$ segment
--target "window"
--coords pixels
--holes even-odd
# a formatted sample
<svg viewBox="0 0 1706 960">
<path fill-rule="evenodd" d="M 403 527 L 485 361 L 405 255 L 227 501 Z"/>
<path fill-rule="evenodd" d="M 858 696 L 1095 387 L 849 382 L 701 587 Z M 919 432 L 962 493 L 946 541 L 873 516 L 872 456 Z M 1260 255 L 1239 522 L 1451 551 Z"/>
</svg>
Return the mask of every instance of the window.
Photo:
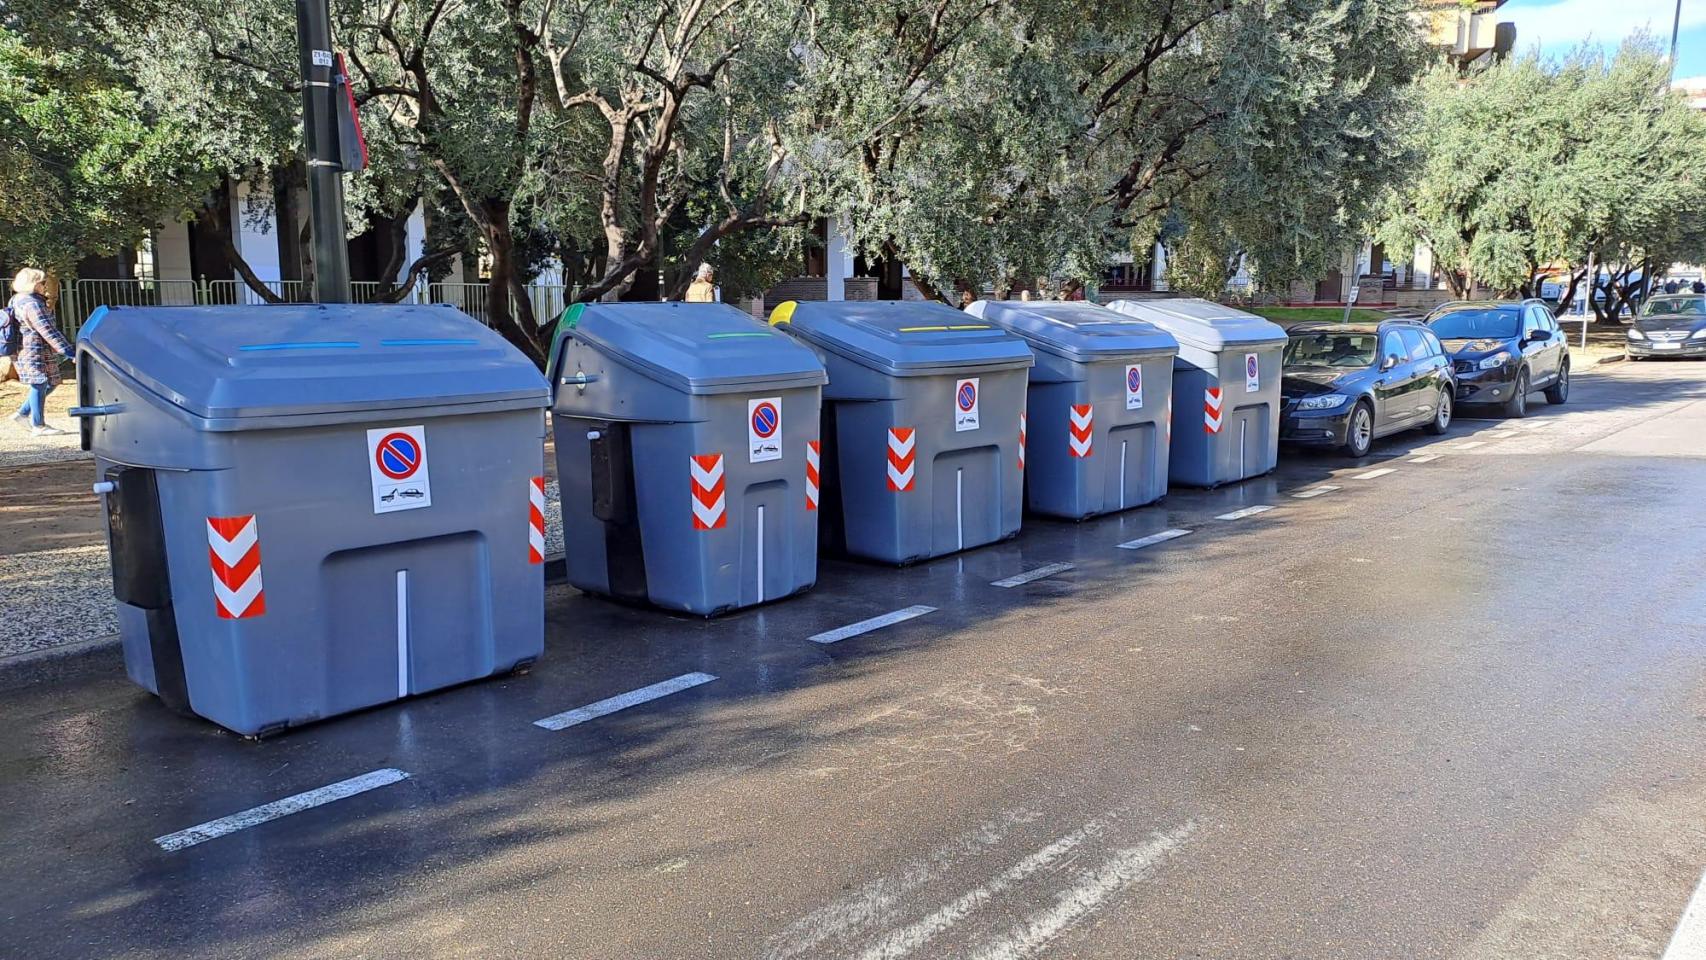
<svg viewBox="0 0 1706 960">
<path fill-rule="evenodd" d="M 1527 338 L 1530 333 L 1544 329 L 1544 324 L 1538 315 L 1540 309 L 1530 306 L 1525 310 L 1522 332 L 1523 337 Z"/>
<path fill-rule="evenodd" d="M 1381 355 L 1383 364 L 1388 358 L 1396 357 L 1401 361 L 1409 354 L 1397 331 L 1389 331 L 1384 336 L 1382 342 L 1383 346 Z"/>
<path fill-rule="evenodd" d="M 1406 354 L 1410 360 L 1425 360 L 1431 355 L 1428 345 L 1421 335 L 1419 331 L 1410 329 L 1402 329 L 1400 334 L 1407 350 Z"/>
<path fill-rule="evenodd" d="M 1448 311 L 1433 318 L 1428 324 L 1441 339 L 1507 339 L 1517 336 L 1521 323 L 1522 312 L 1513 307 L 1499 308 L 1467 308 Z"/>
<path fill-rule="evenodd" d="M 1432 356 L 1443 356 L 1443 346 L 1436 335 L 1430 330 L 1424 328 L 1421 332 L 1424 340 L 1428 343 Z"/>
<path fill-rule="evenodd" d="M 1290 337 L 1283 358 L 1284 367 L 1336 367 L 1359 368 L 1372 366 L 1375 362 L 1376 337 L 1366 334 L 1345 334 L 1321 332 L 1296 334 Z"/>
</svg>

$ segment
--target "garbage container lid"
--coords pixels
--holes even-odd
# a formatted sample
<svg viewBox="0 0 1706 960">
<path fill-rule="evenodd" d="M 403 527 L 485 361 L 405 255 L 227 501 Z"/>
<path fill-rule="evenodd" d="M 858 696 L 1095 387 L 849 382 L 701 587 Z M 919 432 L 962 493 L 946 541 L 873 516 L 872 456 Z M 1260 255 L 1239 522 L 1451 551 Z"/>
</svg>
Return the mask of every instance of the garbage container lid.
<svg viewBox="0 0 1706 960">
<path fill-rule="evenodd" d="M 987 319 L 1019 335 L 1034 348 L 1080 363 L 1114 359 L 1176 354 L 1179 346 L 1174 337 L 1147 321 L 1125 316 L 1098 305 L 1080 301 L 1046 301 L 1036 302 L 979 300 L 970 305 L 966 312 L 970 315 Z"/>
<path fill-rule="evenodd" d="M 545 406 L 548 386 L 534 364 L 499 335 L 467 315 L 446 305 L 315 305 L 114 307 L 79 332 L 79 343 L 153 393 L 193 415 L 208 420 L 240 420 L 284 416 L 295 418 L 363 410 L 390 410 L 473 404 L 507 404 L 512 407 Z"/>
<path fill-rule="evenodd" d="M 1283 328 L 1259 316 L 1199 298 L 1145 300 L 1117 300 L 1108 304 L 1109 308 L 1129 316 L 1149 321 L 1177 338 L 1181 343 L 1216 352 L 1229 348 L 1279 344 L 1286 343 L 1287 337 Z"/>
<path fill-rule="evenodd" d="M 981 369 L 992 370 L 1033 366 L 1034 358 L 1024 341 L 996 325 L 935 302 L 905 301 L 790 301 L 777 306 L 770 323 L 784 326 L 793 334 L 825 350 L 891 376 L 916 376 Z"/>
<path fill-rule="evenodd" d="M 818 358 L 809 350 L 733 306 L 718 303 L 638 302 L 576 304 L 561 317 L 552 352 L 553 383 L 568 338 L 579 338 L 640 367 L 653 379 L 694 395 L 736 392 L 755 386 L 780 389 L 824 385 L 828 378 Z"/>
</svg>

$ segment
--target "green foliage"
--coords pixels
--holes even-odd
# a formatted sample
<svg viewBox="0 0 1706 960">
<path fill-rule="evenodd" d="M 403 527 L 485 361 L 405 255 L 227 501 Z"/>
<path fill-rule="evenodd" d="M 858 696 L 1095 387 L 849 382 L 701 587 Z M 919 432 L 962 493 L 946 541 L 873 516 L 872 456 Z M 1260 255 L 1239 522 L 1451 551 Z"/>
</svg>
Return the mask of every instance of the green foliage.
<svg viewBox="0 0 1706 960">
<path fill-rule="evenodd" d="M 1669 67 L 1655 42 L 1637 37 L 1610 58 L 1588 46 L 1555 63 L 1529 55 L 1482 69 L 1464 79 L 1444 66 L 1431 73 L 1419 87 L 1426 108 L 1411 145 L 1424 159 L 1416 177 L 1388 195 L 1380 236 L 1394 251 L 1427 245 L 1460 296 L 1477 279 L 1507 292 L 1532 292 L 1540 276 L 1557 269 L 1581 278 L 1589 257 L 1626 279 L 1679 260 L 1706 260 L 1706 119 L 1666 92 Z"/>
<path fill-rule="evenodd" d="M 209 182 L 204 170 L 184 148 L 179 125 L 148 116 L 127 78 L 111 61 L 91 49 L 35 47 L 14 31 L 0 28 L 0 260 L 44 266 L 64 275 L 84 256 L 116 254 L 121 245 L 137 245 L 151 227 L 186 215 Z"/>
</svg>

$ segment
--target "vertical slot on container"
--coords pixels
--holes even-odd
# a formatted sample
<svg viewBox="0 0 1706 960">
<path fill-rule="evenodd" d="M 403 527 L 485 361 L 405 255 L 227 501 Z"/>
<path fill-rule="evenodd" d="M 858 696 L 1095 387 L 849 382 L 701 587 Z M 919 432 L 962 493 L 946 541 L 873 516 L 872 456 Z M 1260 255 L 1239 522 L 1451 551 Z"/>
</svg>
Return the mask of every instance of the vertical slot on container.
<svg viewBox="0 0 1706 960">
<path fill-rule="evenodd" d="M 765 599 L 765 507 L 761 504 L 756 507 L 756 548 L 757 602 L 762 603 Z"/>
<path fill-rule="evenodd" d="M 396 623 L 397 645 L 397 689 L 399 698 L 409 695 L 409 658 L 408 573 L 407 569 L 396 571 Z"/>
<path fill-rule="evenodd" d="M 1118 508 L 1123 511 L 1126 506 L 1127 460 L 1129 441 L 1122 439 L 1120 451 Z"/>
<path fill-rule="evenodd" d="M 957 549 L 963 550 L 965 548 L 964 527 L 963 496 L 963 468 L 956 468 L 956 519 Z"/>
</svg>

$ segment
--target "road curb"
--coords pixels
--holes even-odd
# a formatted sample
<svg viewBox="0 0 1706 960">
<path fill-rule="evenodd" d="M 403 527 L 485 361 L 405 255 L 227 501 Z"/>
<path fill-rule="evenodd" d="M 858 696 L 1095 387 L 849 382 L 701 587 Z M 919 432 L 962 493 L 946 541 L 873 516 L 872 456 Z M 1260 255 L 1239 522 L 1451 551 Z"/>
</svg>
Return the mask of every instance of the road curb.
<svg viewBox="0 0 1706 960">
<path fill-rule="evenodd" d="M 1617 354 L 1603 357 L 1596 360 L 1594 364 L 1599 365 L 1611 363 L 1624 362 L 1628 357 L 1624 354 Z"/>
<path fill-rule="evenodd" d="M 69 643 L 0 658 L 0 691 L 64 678 L 94 669 L 122 673 L 122 658 L 119 635 L 114 635 Z"/>
</svg>

